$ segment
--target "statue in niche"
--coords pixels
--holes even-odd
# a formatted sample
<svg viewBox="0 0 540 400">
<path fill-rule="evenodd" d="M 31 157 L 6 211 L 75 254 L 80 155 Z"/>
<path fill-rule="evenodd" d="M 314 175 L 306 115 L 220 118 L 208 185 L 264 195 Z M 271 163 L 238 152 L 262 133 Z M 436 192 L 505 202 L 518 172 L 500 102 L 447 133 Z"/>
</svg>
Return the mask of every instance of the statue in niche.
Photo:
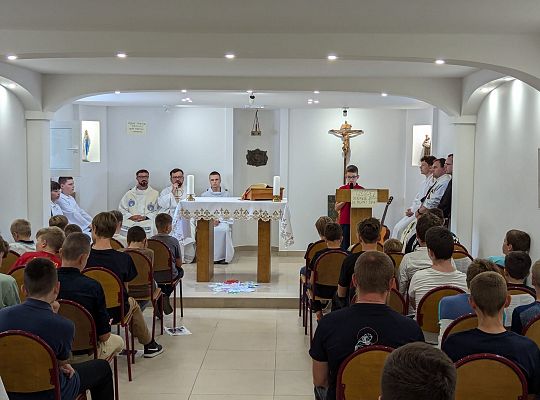
<svg viewBox="0 0 540 400">
<path fill-rule="evenodd" d="M 258 149 L 252 150 L 248 150 L 246 156 L 247 161 L 247 165 L 258 167 L 267 165 L 268 160 L 267 151 L 263 151 L 257 148 Z"/>
<path fill-rule="evenodd" d="M 426 133 L 425 138 L 422 144 L 423 150 L 423 157 L 426 156 L 430 156 L 431 154 L 431 140 L 428 134 L 427 135 Z"/>
<path fill-rule="evenodd" d="M 84 131 L 83 142 L 83 150 L 84 154 L 83 159 L 82 161 L 87 162 L 89 162 L 88 158 L 91 142 L 90 136 L 89 135 L 88 130 L 86 130 Z"/>
</svg>

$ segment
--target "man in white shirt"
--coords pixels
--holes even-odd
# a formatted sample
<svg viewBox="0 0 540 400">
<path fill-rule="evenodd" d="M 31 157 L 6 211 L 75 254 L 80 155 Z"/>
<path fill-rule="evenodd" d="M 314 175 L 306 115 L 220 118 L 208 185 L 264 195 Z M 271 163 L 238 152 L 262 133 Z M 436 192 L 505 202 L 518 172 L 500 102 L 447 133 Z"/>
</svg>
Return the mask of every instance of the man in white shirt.
<svg viewBox="0 0 540 400">
<path fill-rule="evenodd" d="M 170 173 L 170 177 L 171 185 L 161 191 L 159 197 L 159 205 L 164 213 L 169 213 L 174 219 L 177 205 L 182 200 L 186 199 L 187 195 L 184 186 L 184 174 L 182 169 L 178 168 L 174 168 Z M 179 241 L 181 248 L 183 263 L 188 263 L 192 262 L 195 256 L 195 240 L 193 239 L 191 221 L 182 217 L 178 224 L 173 220 L 173 231 L 170 233 Z"/>
<path fill-rule="evenodd" d="M 51 217 L 57 215 L 63 215 L 63 213 L 59 205 L 56 203 L 60 196 L 61 190 L 61 188 L 58 182 L 52 181 L 50 183 L 50 194 L 51 198 L 50 207 L 50 215 Z"/>
<path fill-rule="evenodd" d="M 77 225 L 82 229 L 84 233 L 90 233 L 90 229 L 92 218 L 89 214 L 78 205 L 73 195 L 75 187 L 73 177 L 59 177 L 58 183 L 60 184 L 61 190 L 60 196 L 56 203 L 59 205 L 62 211 L 63 215 L 67 217 L 69 223 Z"/>
<path fill-rule="evenodd" d="M 416 212 L 417 213 L 421 214 L 428 209 L 437 208 L 452 176 L 446 173 L 445 164 L 445 158 L 441 158 L 433 161 L 433 175 L 436 181 L 431 187 L 428 191 L 425 196 L 422 200 L 422 204 Z"/>
<path fill-rule="evenodd" d="M 432 170 L 433 162 L 437 159 L 433 156 L 425 156 L 421 158 L 420 168 L 420 172 L 424 177 L 420 187 L 410 207 L 406 210 L 405 215 L 401 220 L 396 223 L 392 233 L 392 238 L 401 238 L 403 232 L 406 228 L 415 218 L 415 213 L 421 205 L 421 200 L 427 193 L 427 192 L 434 183 L 435 179 L 433 176 Z"/>
<path fill-rule="evenodd" d="M 234 247 L 232 241 L 231 230 L 232 220 L 221 219 L 219 220 L 214 220 L 214 262 L 224 264 L 230 263 L 234 255 Z M 201 194 L 201 197 L 229 197 L 229 192 L 221 187 L 221 177 L 218 171 L 212 171 L 209 176 L 210 186 L 206 191 Z"/>
<path fill-rule="evenodd" d="M 140 226 L 144 229 L 147 236 L 152 236 L 154 232 L 154 220 L 159 211 L 158 199 L 159 194 L 156 190 L 149 186 L 149 171 L 142 169 L 136 172 L 137 185 L 131 189 L 127 191 L 121 200 L 119 205 L 119 209 L 122 213 L 124 217 L 122 228 L 122 232 L 125 236 L 129 228 L 133 226 Z"/>
</svg>

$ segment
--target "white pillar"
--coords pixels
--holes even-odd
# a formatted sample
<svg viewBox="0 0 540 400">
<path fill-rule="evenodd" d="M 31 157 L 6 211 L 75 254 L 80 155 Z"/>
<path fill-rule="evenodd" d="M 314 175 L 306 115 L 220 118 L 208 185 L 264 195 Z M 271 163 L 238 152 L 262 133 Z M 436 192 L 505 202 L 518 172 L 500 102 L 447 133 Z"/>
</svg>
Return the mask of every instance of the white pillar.
<svg viewBox="0 0 540 400">
<path fill-rule="evenodd" d="M 454 125 L 455 145 L 453 164 L 452 197 L 452 208 L 451 229 L 458 237 L 463 245 L 470 251 L 472 251 L 473 209 L 474 184 L 475 144 L 476 116 L 464 116 L 451 119 L 451 123 Z"/>
<path fill-rule="evenodd" d="M 36 111 L 27 111 L 25 115 L 26 120 L 27 142 L 27 179 L 28 201 L 28 218 L 32 226 L 33 234 L 42 227 L 48 226 L 50 194 L 50 121 L 53 117 L 53 113 L 40 112 Z"/>
<path fill-rule="evenodd" d="M 280 109 L 279 112 L 279 174 L 281 178 L 280 185 L 285 188 L 284 195 L 285 199 L 289 197 L 288 191 L 289 187 L 288 180 L 289 182 L 289 109 Z M 279 251 L 284 251 L 288 250 L 285 246 L 282 238 L 279 235 Z"/>
</svg>

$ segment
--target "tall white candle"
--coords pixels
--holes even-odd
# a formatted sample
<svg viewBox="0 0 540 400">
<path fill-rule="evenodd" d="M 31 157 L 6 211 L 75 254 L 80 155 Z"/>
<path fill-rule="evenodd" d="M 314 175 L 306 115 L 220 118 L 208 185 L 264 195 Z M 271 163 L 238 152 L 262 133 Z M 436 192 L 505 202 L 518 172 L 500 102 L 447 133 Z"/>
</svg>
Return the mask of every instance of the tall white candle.
<svg viewBox="0 0 540 400">
<path fill-rule="evenodd" d="M 187 193 L 188 195 L 192 195 L 195 193 L 194 190 L 194 175 L 187 175 Z"/>
<path fill-rule="evenodd" d="M 280 177 L 278 176 L 274 176 L 273 181 L 273 196 L 279 196 L 280 194 Z"/>
</svg>

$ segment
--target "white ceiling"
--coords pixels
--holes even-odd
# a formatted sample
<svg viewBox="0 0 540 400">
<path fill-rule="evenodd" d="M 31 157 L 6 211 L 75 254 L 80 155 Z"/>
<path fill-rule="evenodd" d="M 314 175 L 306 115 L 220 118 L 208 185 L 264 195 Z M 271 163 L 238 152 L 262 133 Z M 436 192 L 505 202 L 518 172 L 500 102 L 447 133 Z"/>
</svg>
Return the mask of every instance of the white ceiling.
<svg viewBox="0 0 540 400">
<path fill-rule="evenodd" d="M 1 0 L 0 27 L 6 30 L 17 29 L 42 30 L 172 32 L 259 33 L 443 33 L 540 33 L 540 2 L 536 0 L 327 0 L 155 0 L 56 0 L 52 1 L 36 0 Z"/>
<path fill-rule="evenodd" d="M 405 97 L 393 96 L 384 97 L 379 94 L 332 92 L 322 92 L 318 94 L 311 92 L 254 92 L 255 98 L 253 104 L 249 104 L 249 94 L 245 91 L 230 92 L 226 91 L 189 91 L 185 94 L 177 91 L 170 91 L 166 92 L 143 92 L 97 95 L 78 100 L 78 104 L 110 106 L 162 106 L 174 107 L 178 105 L 184 107 L 229 107 L 238 108 L 261 107 L 272 109 L 285 108 L 339 108 L 343 107 L 358 108 L 392 108 L 409 109 L 430 107 L 431 106 L 421 101 Z M 308 105 L 308 99 L 316 100 L 320 102 Z M 190 98 L 192 102 L 182 102 L 182 98 Z"/>
</svg>

